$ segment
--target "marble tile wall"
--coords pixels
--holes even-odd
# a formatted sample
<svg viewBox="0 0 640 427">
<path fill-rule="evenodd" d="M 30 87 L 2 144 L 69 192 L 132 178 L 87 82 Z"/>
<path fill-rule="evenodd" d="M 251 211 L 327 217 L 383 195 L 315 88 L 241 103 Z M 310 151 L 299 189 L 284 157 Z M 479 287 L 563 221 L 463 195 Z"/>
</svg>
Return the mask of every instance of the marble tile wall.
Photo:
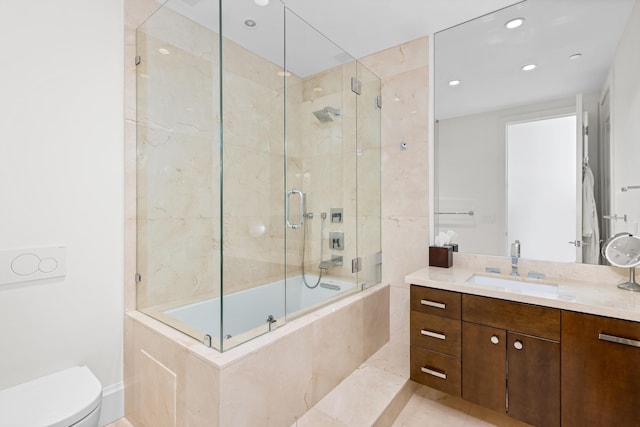
<svg viewBox="0 0 640 427">
<path fill-rule="evenodd" d="M 137 67 L 137 136 L 137 271 L 142 277 L 137 294 L 138 307 L 143 308 L 194 297 L 215 294 L 215 267 L 219 265 L 220 229 L 214 225 L 219 223 L 219 190 L 214 180 L 219 164 L 219 152 L 214 141 L 219 133 L 219 95 L 216 83 L 219 73 L 215 59 L 218 55 L 218 44 L 210 31 L 166 8 L 161 8 L 140 26 L 136 34 L 137 54 L 143 59 Z"/>
<path fill-rule="evenodd" d="M 291 425 L 389 340 L 388 320 L 389 286 L 378 285 L 311 315 L 297 319 L 274 332 L 259 337 L 247 344 L 223 353 L 218 353 L 156 321 L 134 312 L 127 317 L 125 323 L 127 362 L 125 369 L 126 417 L 134 425 L 143 427 L 200 425 L 215 426 L 248 425 L 275 426 Z M 373 313 L 381 314 L 372 318 Z M 336 334 L 338 328 L 342 333 Z"/>
<path fill-rule="evenodd" d="M 318 274 L 321 240 L 325 260 L 336 254 L 344 257 L 344 266 L 331 268 L 330 275 L 354 280 L 349 261 L 356 256 L 356 226 L 370 254 L 380 250 L 379 208 L 379 111 L 370 107 L 370 115 L 362 114 L 356 129 L 357 98 L 350 90 L 350 77 L 363 74 L 354 62 L 302 79 L 290 74 L 286 77 L 287 97 L 287 147 L 285 155 L 283 107 L 285 79 L 277 66 L 228 40 L 223 40 L 223 164 L 222 219 L 220 215 L 219 160 L 218 136 L 219 132 L 218 43 L 214 33 L 164 7 L 152 15 L 137 32 L 137 52 L 144 58 L 138 67 L 137 98 L 137 184 L 138 272 L 143 276 L 137 294 L 137 306 L 143 308 L 183 302 L 216 296 L 220 289 L 220 251 L 223 255 L 224 293 L 231 293 L 280 279 L 286 271 L 293 274 L 300 270 L 303 230 L 284 229 L 283 222 L 284 169 L 286 160 L 286 189 L 299 188 L 307 194 L 307 209 L 317 216 L 308 222 L 305 252 L 307 272 Z M 337 224 L 324 220 L 324 234 L 320 240 L 320 212 L 330 212 L 331 207 L 344 208 L 344 223 Z M 342 114 L 329 123 L 320 123 L 312 113 L 328 106 L 340 109 Z M 330 251 L 328 235 L 331 230 L 345 232 L 345 251 Z M 379 93 L 379 80 L 369 71 L 364 86 L 365 93 Z M 359 224 L 356 220 L 356 182 L 362 182 L 358 207 L 363 213 Z M 356 151 L 358 141 L 367 141 L 360 150 Z M 375 277 L 369 277 L 367 283 L 376 283 Z"/>
<path fill-rule="evenodd" d="M 338 128 L 315 128 L 327 145 L 312 143 L 301 122 L 306 95 L 308 123 L 314 123 L 311 97 L 314 86 L 294 76 L 287 77 L 289 110 L 288 138 L 300 140 L 283 151 L 282 134 L 268 126 L 281 124 L 281 117 L 270 117 L 272 104 L 282 102 L 283 91 L 277 67 L 254 59 L 243 48 L 226 43 L 225 85 L 239 85 L 238 92 L 251 99 L 250 110 L 227 115 L 224 122 L 225 158 L 241 162 L 245 170 L 257 170 L 256 174 L 228 175 L 227 180 L 249 188 L 256 197 L 260 215 L 222 215 L 224 242 L 216 231 L 203 230 L 217 221 L 216 186 L 211 184 L 217 169 L 205 172 L 200 168 L 218 163 L 215 144 L 209 144 L 219 130 L 215 126 L 219 117 L 214 108 L 202 109 L 201 104 L 215 105 L 216 94 L 213 86 L 178 93 L 161 86 L 168 81 L 184 82 L 203 75 L 216 82 L 216 43 L 192 22 L 180 21 L 175 30 L 168 32 L 167 20 L 176 19 L 168 9 L 158 13 L 159 3 L 153 0 L 125 0 L 125 92 L 126 212 L 125 309 L 131 313 L 125 320 L 125 415 L 135 425 L 239 425 L 246 420 L 271 420 L 266 425 L 288 425 L 319 400 L 389 339 L 389 287 L 380 285 L 304 317 L 240 347 L 220 354 L 162 324 L 133 311 L 140 306 L 166 303 L 167 299 L 189 298 L 195 293 L 215 295 L 218 286 L 206 283 L 219 261 L 214 256 L 221 245 L 230 269 L 225 279 L 231 289 L 241 289 L 276 272 L 279 278 L 285 266 L 281 258 L 285 246 L 282 197 L 285 182 L 273 178 L 266 189 L 262 178 L 283 170 L 286 159 L 288 171 L 287 188 L 309 185 L 324 189 L 322 179 L 311 180 L 311 175 L 329 176 L 326 205 L 343 203 L 346 212 L 355 212 L 356 136 L 367 134 L 355 125 L 356 99 L 349 105 L 341 99 L 348 120 L 336 120 Z M 153 273 L 167 284 L 154 291 L 135 284 L 136 248 L 148 245 L 155 250 L 165 248 L 164 263 L 184 253 L 185 269 L 173 272 L 162 263 L 147 266 L 142 274 L 148 279 Z M 136 91 L 150 94 L 149 68 L 160 60 L 170 64 L 167 75 L 154 74 L 154 94 L 162 93 L 167 98 L 146 111 L 144 129 L 137 128 Z M 163 207 L 164 199 L 153 193 L 136 203 L 136 181 L 144 188 L 154 187 L 150 181 L 135 175 L 161 177 L 169 188 L 172 205 Z M 330 84 L 340 88 L 321 102 L 323 108 L 342 97 L 357 66 L 353 63 L 337 70 Z M 172 166 L 148 168 L 148 157 L 141 162 L 142 171 L 136 170 L 140 154 L 135 142 L 161 149 L 152 155 Z M 136 70 L 136 30 L 144 21 L 147 34 L 137 40 L 149 55 Z M 373 220 L 358 225 L 369 231 L 372 248 L 380 231 L 373 207 L 365 209 Z M 300 244 L 289 239 L 286 255 L 294 272 L 300 264 Z M 270 135 L 267 141 L 249 138 L 244 129 L 249 121 L 257 123 Z M 335 164 L 352 167 L 347 178 L 342 174 L 326 174 Z M 182 194 L 187 182 L 211 193 Z M 337 199 L 330 199 L 340 183 L 352 186 Z M 262 396 L 260 403 L 247 412 L 247 396 Z M 165 234 L 148 233 L 152 226 L 165 222 Z M 175 240 L 177 227 L 191 230 L 183 240 Z M 233 207 L 234 187 L 230 185 L 225 203 Z M 336 340 L 336 327 L 348 333 Z M 343 224 L 356 230 L 355 214 L 351 214 L 352 224 Z M 370 153 L 364 152 L 372 166 L 377 161 Z M 247 270 L 247 259 L 260 261 Z M 369 202 L 374 206 L 380 196 L 372 195 Z M 137 88 L 136 71 L 140 74 L 141 85 Z M 208 124 L 199 120 L 206 117 L 214 117 Z M 159 53 L 160 47 L 170 51 L 170 55 Z M 287 387 L 273 387 L 287 380 Z M 137 217 L 149 218 L 139 224 Z M 236 281 L 231 270 L 239 273 Z M 263 216 L 262 208 L 271 209 Z M 144 253 L 137 258 L 144 263 Z"/>
<path fill-rule="evenodd" d="M 329 217 L 324 223 L 323 246 L 323 258 L 328 259 L 332 256 L 343 256 L 344 262 L 343 267 L 332 267 L 328 274 L 348 280 L 355 280 L 351 270 L 350 260 L 359 255 L 372 265 L 358 277 L 358 282 L 376 283 L 380 281 L 379 273 L 375 275 L 374 254 L 380 251 L 380 110 L 375 107 L 375 97 L 380 94 L 380 80 L 360 64 L 354 61 L 304 79 L 302 85 L 302 102 L 300 126 L 302 146 L 302 188 L 308 196 L 307 209 L 316 214 L 316 219 L 307 222 L 306 271 L 316 271 L 320 256 L 320 219 L 318 215 L 321 211 L 330 214 L 330 208 L 343 208 L 343 223 L 332 223 Z M 340 109 L 340 117 L 332 116 L 333 121 L 322 123 L 314 118 L 313 113 L 326 107 Z M 329 247 L 329 232 L 344 232 L 345 250 L 334 250 Z M 362 83 L 362 93 L 357 97 L 351 90 L 351 77 L 357 77 Z M 288 146 L 292 147 L 294 140 L 288 137 Z M 290 231 L 288 236 L 295 236 Z"/>
<path fill-rule="evenodd" d="M 429 223 L 428 201 L 429 163 L 429 109 L 429 40 L 425 37 L 372 55 L 361 60 L 363 64 L 381 78 L 383 106 L 382 113 L 382 211 L 383 283 L 391 284 L 391 341 L 408 345 L 409 339 L 408 314 L 409 310 L 409 288 L 404 282 L 405 275 L 426 265 L 428 261 Z M 400 149 L 400 142 L 406 142 L 408 147 L 405 152 Z"/>
</svg>

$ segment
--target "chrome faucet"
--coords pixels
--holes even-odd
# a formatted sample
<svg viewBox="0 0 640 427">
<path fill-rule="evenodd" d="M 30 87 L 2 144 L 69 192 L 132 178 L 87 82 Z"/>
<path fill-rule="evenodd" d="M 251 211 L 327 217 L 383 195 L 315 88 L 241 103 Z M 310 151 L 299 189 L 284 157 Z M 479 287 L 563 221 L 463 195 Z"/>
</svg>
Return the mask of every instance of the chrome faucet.
<svg viewBox="0 0 640 427">
<path fill-rule="evenodd" d="M 519 240 L 515 240 L 515 242 L 511 244 L 511 264 L 512 268 L 511 275 L 513 276 L 517 276 L 519 275 L 518 270 L 518 260 L 520 256 L 521 245 Z"/>
</svg>

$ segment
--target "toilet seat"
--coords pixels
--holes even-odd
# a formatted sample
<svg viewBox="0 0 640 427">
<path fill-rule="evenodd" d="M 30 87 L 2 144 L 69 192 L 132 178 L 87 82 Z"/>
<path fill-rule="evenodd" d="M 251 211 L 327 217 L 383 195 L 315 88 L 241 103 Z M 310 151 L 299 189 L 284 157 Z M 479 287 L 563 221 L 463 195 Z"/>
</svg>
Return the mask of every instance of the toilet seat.
<svg viewBox="0 0 640 427">
<path fill-rule="evenodd" d="M 59 427 L 70 427 L 86 417 L 99 407 L 102 399 L 102 386 L 87 366 L 70 368 L 47 376 L 0 391 L 0 427 L 34 426 Z"/>
</svg>

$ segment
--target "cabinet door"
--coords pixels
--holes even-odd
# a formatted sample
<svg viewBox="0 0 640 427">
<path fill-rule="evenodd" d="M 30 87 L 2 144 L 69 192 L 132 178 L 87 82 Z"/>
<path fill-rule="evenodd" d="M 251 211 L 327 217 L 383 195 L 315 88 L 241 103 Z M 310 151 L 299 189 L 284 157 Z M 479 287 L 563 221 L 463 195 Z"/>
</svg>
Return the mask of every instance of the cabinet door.
<svg viewBox="0 0 640 427">
<path fill-rule="evenodd" d="M 506 411 L 506 330 L 498 329 L 462 321 L 463 325 L 462 338 L 462 396 L 466 400 L 503 413 Z"/>
<path fill-rule="evenodd" d="M 640 347 L 640 323 L 564 311 L 562 315 L 562 339 L 561 343 L 562 359 L 562 425 L 566 427 L 610 426 L 623 427 L 637 427 L 640 423 Z M 621 342 L 613 342 L 622 337 Z"/>
<path fill-rule="evenodd" d="M 507 332 L 507 368 L 508 414 L 513 417 L 535 426 L 546 427 L 560 426 L 560 343 L 552 341 L 515 333 Z"/>
</svg>

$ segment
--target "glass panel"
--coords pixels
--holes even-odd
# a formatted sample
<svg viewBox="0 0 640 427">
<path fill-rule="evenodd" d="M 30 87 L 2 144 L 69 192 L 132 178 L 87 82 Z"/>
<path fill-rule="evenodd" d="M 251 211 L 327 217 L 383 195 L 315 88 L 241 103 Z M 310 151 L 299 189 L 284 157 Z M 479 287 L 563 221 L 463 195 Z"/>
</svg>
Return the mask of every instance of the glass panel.
<svg viewBox="0 0 640 427">
<path fill-rule="evenodd" d="M 357 160 L 358 240 L 358 255 L 361 259 L 361 268 L 357 280 L 361 287 L 370 286 L 381 282 L 381 142 L 381 90 L 380 79 L 372 72 L 358 62 L 358 78 L 361 83 L 361 95 L 357 97 Z"/>
<path fill-rule="evenodd" d="M 287 270 L 286 287 L 287 292 L 286 311 L 289 319 L 356 291 L 356 277 L 351 271 L 351 259 L 355 257 L 357 248 L 356 221 L 356 99 L 350 88 L 350 78 L 356 76 L 356 65 L 352 57 L 287 9 L 286 14 L 287 91 L 286 104 L 286 188 L 289 199 L 290 226 L 286 227 Z M 300 215 L 299 196 L 304 195 L 303 215 Z"/>
<path fill-rule="evenodd" d="M 170 0 L 137 30 L 137 51 L 142 60 L 137 68 L 137 169 L 138 235 L 137 262 L 141 280 L 137 287 L 138 309 L 173 327 L 224 351 L 283 324 L 287 320 L 360 290 L 350 264 L 360 249 L 365 256 L 362 284 L 379 282 L 379 267 L 375 255 L 380 249 L 380 114 L 374 103 L 380 91 L 380 81 L 342 50 L 277 1 L 261 8 L 252 2 L 205 0 L 194 2 Z M 352 77 L 360 80 L 360 98 L 352 90 Z M 359 247 L 358 234 L 365 238 Z M 288 37 L 285 45 L 285 17 Z"/>
<path fill-rule="evenodd" d="M 222 346 L 225 350 L 268 331 L 272 318 L 276 326 L 284 322 L 284 234 L 283 230 L 284 164 L 284 13 L 282 3 L 274 1 L 265 6 L 258 6 L 253 2 L 239 2 L 235 0 L 224 0 L 222 7 L 222 169 L 222 201 L 223 339 Z"/>
<path fill-rule="evenodd" d="M 219 59 L 217 39 L 218 2 L 210 0 L 190 6 L 183 2 L 169 1 L 137 29 L 137 52 L 141 61 L 136 70 L 137 76 L 137 265 L 141 280 L 137 288 L 137 308 L 201 341 L 207 333 L 217 338 L 219 334 L 219 270 L 218 193 L 219 85 Z"/>
</svg>

